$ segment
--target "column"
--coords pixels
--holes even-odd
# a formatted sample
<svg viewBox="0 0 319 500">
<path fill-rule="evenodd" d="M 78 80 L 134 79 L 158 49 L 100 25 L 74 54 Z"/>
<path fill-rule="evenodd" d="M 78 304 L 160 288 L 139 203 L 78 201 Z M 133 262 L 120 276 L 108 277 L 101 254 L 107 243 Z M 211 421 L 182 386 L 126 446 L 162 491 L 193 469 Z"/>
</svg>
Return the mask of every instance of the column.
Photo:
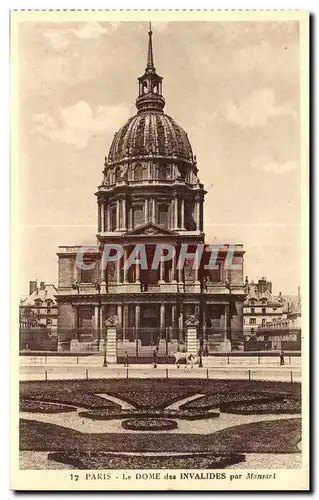
<svg viewBox="0 0 319 500">
<path fill-rule="evenodd" d="M 224 337 L 225 339 L 229 338 L 229 333 L 231 332 L 228 332 L 229 320 L 229 305 L 225 305 L 224 314 Z"/>
<path fill-rule="evenodd" d="M 155 223 L 156 221 L 156 205 L 155 198 L 153 198 L 152 201 L 152 222 Z"/>
<path fill-rule="evenodd" d="M 178 227 L 178 201 L 177 197 L 175 197 L 174 202 L 174 228 L 177 229 Z"/>
<path fill-rule="evenodd" d="M 120 227 L 120 200 L 116 200 L 116 229 L 117 231 Z"/>
<path fill-rule="evenodd" d="M 129 269 L 125 267 L 125 263 L 127 262 L 128 258 L 128 247 L 124 247 L 124 260 L 123 264 L 124 270 L 124 283 L 128 283 L 128 275 Z"/>
<path fill-rule="evenodd" d="M 183 304 L 180 304 L 180 312 L 178 320 L 179 326 L 178 324 L 179 332 L 179 340 L 184 340 L 184 317 Z"/>
<path fill-rule="evenodd" d="M 182 198 L 181 201 L 181 229 L 185 229 L 184 224 L 184 198 Z"/>
<path fill-rule="evenodd" d="M 128 324 L 128 318 L 129 314 L 128 305 L 125 305 L 123 308 L 123 340 L 127 340 L 126 339 Z"/>
<path fill-rule="evenodd" d="M 117 260 L 115 264 L 116 266 L 116 283 L 119 284 L 121 283 L 121 273 L 120 275 L 121 269 L 121 259 L 119 260 Z"/>
<path fill-rule="evenodd" d="M 102 231 L 101 230 L 101 203 L 98 203 L 98 232 Z"/>
<path fill-rule="evenodd" d="M 136 264 L 135 265 L 135 283 L 139 284 L 140 282 L 140 264 L 138 263 Z"/>
<path fill-rule="evenodd" d="M 117 313 L 118 323 L 121 327 L 122 325 L 122 306 L 123 305 L 119 304 L 117 306 Z"/>
<path fill-rule="evenodd" d="M 161 256 L 160 261 L 160 278 L 159 282 L 161 283 L 165 283 L 165 264 L 163 258 L 163 256 Z"/>
<path fill-rule="evenodd" d="M 93 339 L 95 343 L 98 342 L 99 334 L 99 306 L 95 304 L 94 309 L 93 328 Z"/>
<path fill-rule="evenodd" d="M 123 229 L 127 229 L 127 219 L 126 204 L 126 200 L 125 197 L 122 201 L 123 220 L 122 227 Z"/>
<path fill-rule="evenodd" d="M 101 205 L 101 228 L 102 234 L 105 230 L 104 215 L 104 202 L 102 202 Z"/>
<path fill-rule="evenodd" d="M 196 230 L 200 231 L 200 202 L 198 199 L 196 202 Z"/>
<path fill-rule="evenodd" d="M 177 317 L 177 309 L 175 304 L 173 304 L 172 307 L 171 314 L 172 314 L 171 318 L 172 330 L 172 338 L 175 339 L 177 338 L 177 327 L 176 323 Z"/>
<path fill-rule="evenodd" d="M 148 222 L 148 200 L 146 197 L 144 204 L 144 208 L 145 224 L 149 223 Z"/>
<path fill-rule="evenodd" d="M 160 308 L 160 328 L 162 334 L 165 330 L 165 304 L 163 303 L 161 303 Z"/>
<path fill-rule="evenodd" d="M 110 233 L 111 229 L 111 209 L 109 204 L 107 207 L 107 229 Z"/>
<path fill-rule="evenodd" d="M 102 304 L 99 309 L 100 318 L 99 321 L 100 328 L 99 333 L 99 339 L 100 341 L 103 336 L 103 332 L 104 320 L 104 307 Z"/>
<path fill-rule="evenodd" d="M 176 255 L 172 258 L 171 263 L 171 281 L 172 283 L 176 283 Z"/>
<path fill-rule="evenodd" d="M 200 308 L 198 304 L 196 304 L 194 310 L 195 319 L 196 318 L 200 319 L 199 318 L 200 312 Z"/>
<path fill-rule="evenodd" d="M 138 329 L 140 328 L 140 305 L 136 305 L 135 308 L 135 328 Z M 136 335 L 138 335 L 138 332 L 136 332 Z"/>
</svg>

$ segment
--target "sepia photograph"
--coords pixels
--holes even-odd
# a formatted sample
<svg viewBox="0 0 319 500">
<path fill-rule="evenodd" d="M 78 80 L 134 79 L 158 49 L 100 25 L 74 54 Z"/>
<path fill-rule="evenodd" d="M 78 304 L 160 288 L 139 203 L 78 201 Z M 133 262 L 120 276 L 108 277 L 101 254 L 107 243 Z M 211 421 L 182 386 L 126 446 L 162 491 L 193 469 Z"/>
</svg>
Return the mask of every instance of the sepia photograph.
<svg viewBox="0 0 319 500">
<path fill-rule="evenodd" d="M 11 487 L 18 490 L 308 490 L 309 271 L 308 266 L 309 125 L 308 106 L 308 13 L 300 11 L 159 12 L 151 11 L 12 11 L 11 16 L 11 126 L 12 268 Z"/>
</svg>

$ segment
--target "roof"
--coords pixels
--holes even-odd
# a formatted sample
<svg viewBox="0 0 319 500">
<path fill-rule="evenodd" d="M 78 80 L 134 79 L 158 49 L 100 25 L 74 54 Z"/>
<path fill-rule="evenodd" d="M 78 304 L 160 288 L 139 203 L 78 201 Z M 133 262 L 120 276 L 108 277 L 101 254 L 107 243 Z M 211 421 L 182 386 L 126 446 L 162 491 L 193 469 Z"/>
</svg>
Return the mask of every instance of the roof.
<svg viewBox="0 0 319 500">
<path fill-rule="evenodd" d="M 169 116 L 160 111 L 145 111 L 130 118 L 120 129 L 115 135 L 109 153 L 108 160 L 109 164 L 121 161 L 128 158 L 136 158 L 151 155 L 170 158 L 176 157 L 178 159 L 193 163 L 193 152 L 186 132 Z"/>
<path fill-rule="evenodd" d="M 55 296 L 58 292 L 57 288 L 52 284 L 46 284 L 43 290 L 39 288 L 36 290 L 24 300 L 22 301 L 21 305 L 24 306 L 32 306 L 36 305 L 36 300 L 39 299 L 45 303 L 45 301 L 49 299 L 53 301 L 53 305 L 57 305 L 57 302 Z"/>
</svg>

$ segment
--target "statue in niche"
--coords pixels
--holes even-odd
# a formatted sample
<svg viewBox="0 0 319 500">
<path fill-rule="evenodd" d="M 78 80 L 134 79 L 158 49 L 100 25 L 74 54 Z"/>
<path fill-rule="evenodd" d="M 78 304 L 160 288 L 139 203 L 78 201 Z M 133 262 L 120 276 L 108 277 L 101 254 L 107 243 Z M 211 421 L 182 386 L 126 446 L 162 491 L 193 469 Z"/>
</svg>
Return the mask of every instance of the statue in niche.
<svg viewBox="0 0 319 500">
<path fill-rule="evenodd" d="M 111 261 L 111 262 L 108 263 L 107 269 L 108 277 L 110 281 L 115 281 L 116 279 L 116 263 Z"/>
</svg>

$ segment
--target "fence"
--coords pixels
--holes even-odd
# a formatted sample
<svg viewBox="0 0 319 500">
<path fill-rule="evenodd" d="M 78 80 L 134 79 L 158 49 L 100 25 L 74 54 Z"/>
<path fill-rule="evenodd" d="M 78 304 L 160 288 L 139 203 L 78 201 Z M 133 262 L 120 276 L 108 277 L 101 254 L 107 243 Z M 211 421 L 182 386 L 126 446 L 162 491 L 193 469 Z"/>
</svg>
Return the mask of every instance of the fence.
<svg viewBox="0 0 319 500">
<path fill-rule="evenodd" d="M 29 369 L 20 374 L 20 380 L 40 380 L 44 381 L 57 380 L 68 380 L 72 379 L 81 380 L 92 380 L 101 378 L 114 379 L 158 378 L 159 379 L 193 379 L 212 380 L 216 379 L 241 380 L 248 380 L 294 382 L 301 382 L 301 370 L 285 368 L 266 370 L 242 369 L 235 369 L 225 370 L 221 367 L 217 368 L 203 368 L 199 369 L 168 367 L 164 368 L 160 367 L 149 369 L 146 367 L 127 367 L 125 368 L 116 366 L 110 367 L 94 367 L 86 368 L 80 365 L 76 365 L 71 367 L 48 367 L 38 366 L 36 370 Z"/>
</svg>

